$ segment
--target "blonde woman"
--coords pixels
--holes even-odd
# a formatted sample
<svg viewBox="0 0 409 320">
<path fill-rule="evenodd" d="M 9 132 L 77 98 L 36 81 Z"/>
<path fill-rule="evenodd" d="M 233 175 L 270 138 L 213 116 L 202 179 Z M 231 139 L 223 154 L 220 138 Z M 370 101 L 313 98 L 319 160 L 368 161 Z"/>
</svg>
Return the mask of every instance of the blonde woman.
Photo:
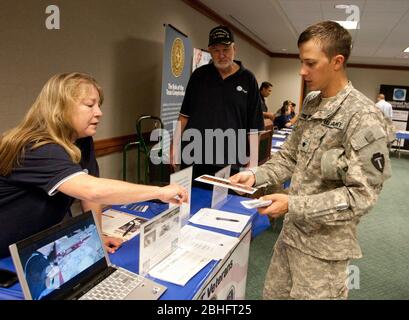
<svg viewBox="0 0 409 320">
<path fill-rule="evenodd" d="M 114 180 L 99 178 L 99 171 L 94 152 L 92 136 L 95 134 L 102 115 L 101 106 L 103 99 L 102 89 L 94 79 L 85 73 L 57 74 L 47 81 L 36 100 L 20 124 L 0 137 L 0 258 L 9 255 L 8 246 L 13 243 L 60 222 L 69 210 L 74 199 L 80 199 L 83 211 L 91 210 L 100 214 L 103 204 L 118 204 L 157 199 L 167 202 L 180 203 L 187 200 L 187 193 L 185 189 L 177 185 L 162 187 L 140 185 Z M 104 238 L 106 248 L 112 253 L 122 243 L 118 238 Z"/>
</svg>

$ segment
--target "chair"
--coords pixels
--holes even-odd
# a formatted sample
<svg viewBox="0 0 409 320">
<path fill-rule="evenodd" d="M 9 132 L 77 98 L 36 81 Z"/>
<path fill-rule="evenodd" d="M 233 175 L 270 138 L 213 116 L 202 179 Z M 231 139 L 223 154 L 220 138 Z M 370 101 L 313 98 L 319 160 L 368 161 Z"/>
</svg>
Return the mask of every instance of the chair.
<svg viewBox="0 0 409 320">
<path fill-rule="evenodd" d="M 138 148 L 138 152 L 139 154 L 140 142 L 138 141 L 134 141 L 136 142 L 130 142 L 126 144 L 123 148 L 123 162 L 122 166 L 123 176 L 123 181 L 127 181 L 127 151 L 133 147 L 137 147 Z M 138 163 L 137 178 L 137 182 L 140 183 L 140 174 L 139 165 Z"/>
<path fill-rule="evenodd" d="M 147 140 L 146 142 L 143 131 L 143 126 L 148 124 L 151 126 L 144 132 L 150 132 L 156 129 L 164 129 L 163 123 L 159 117 L 148 115 L 144 115 L 139 118 L 136 123 L 137 138 L 141 148 L 138 148 L 138 183 L 140 183 L 141 153 L 144 155 L 144 177 L 143 184 L 150 184 L 163 185 L 169 183 L 170 167 L 163 164 L 164 148 L 162 137 L 157 145 Z M 157 165 L 153 164 L 151 160 L 151 153 L 154 147 L 159 164 Z"/>
<path fill-rule="evenodd" d="M 259 133 L 259 139 L 258 160 L 258 164 L 259 166 L 266 162 L 270 159 L 271 155 L 272 138 L 273 132 L 272 130 L 267 130 Z"/>
<path fill-rule="evenodd" d="M 136 122 L 136 141 L 126 144 L 123 149 L 123 180 L 126 181 L 127 177 L 127 162 L 128 164 L 127 155 L 128 151 L 132 148 L 137 148 L 137 183 L 163 185 L 168 184 L 169 180 L 170 170 L 169 166 L 165 166 L 162 161 L 163 155 L 163 143 L 162 138 L 157 145 L 149 141 L 143 136 L 155 129 L 164 129 L 163 123 L 160 118 L 149 115 L 142 115 Z M 160 158 L 156 160 L 161 164 L 156 165 L 151 162 L 151 153 L 154 147 L 155 148 L 156 156 Z M 144 169 L 144 175 L 142 179 L 141 170 L 142 166 Z M 144 128 L 146 132 L 143 132 Z"/>
</svg>

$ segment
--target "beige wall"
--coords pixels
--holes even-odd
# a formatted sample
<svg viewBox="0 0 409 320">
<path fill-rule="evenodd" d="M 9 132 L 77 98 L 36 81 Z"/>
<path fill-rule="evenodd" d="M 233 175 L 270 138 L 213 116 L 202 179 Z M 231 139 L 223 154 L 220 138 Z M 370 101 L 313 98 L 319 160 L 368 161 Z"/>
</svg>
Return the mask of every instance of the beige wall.
<svg viewBox="0 0 409 320">
<path fill-rule="evenodd" d="M 291 100 L 296 103 L 296 112 L 298 113 L 301 95 L 301 87 L 302 81 L 299 75 L 299 70 L 300 64 L 298 59 L 278 58 L 272 58 L 270 65 L 270 81 L 273 85 L 272 94 L 267 99 L 267 104 L 270 111 L 275 112 L 281 108 L 283 101 L 287 100 Z"/>
<path fill-rule="evenodd" d="M 100 139 L 130 134 L 135 132 L 135 119 L 142 114 L 160 115 L 160 106 L 164 29 L 163 24 L 170 23 L 189 36 L 194 47 L 207 48 L 208 31 L 217 24 L 179 0 L 63 0 L 48 1 L 1 0 L 0 5 L 0 115 L 0 133 L 16 125 L 21 119 L 37 95 L 45 81 L 52 75 L 59 72 L 82 71 L 92 74 L 101 84 L 105 92 L 105 101 L 103 107 L 104 116 L 95 138 Z M 236 36 L 237 57 L 262 80 L 269 78 L 269 57 Z M 121 178 L 121 165 L 120 156 L 105 156 L 100 159 L 101 172 L 103 176 Z M 46 15 L 45 10 L 50 3 L 60 7 L 61 23 L 61 30 L 47 30 L 45 26 Z"/>
<path fill-rule="evenodd" d="M 302 83 L 299 74 L 300 63 L 298 59 L 280 58 L 272 58 L 270 65 L 270 81 L 274 86 L 271 96 L 267 99 L 267 103 L 269 110 L 274 112 L 278 110 L 284 100 L 289 99 L 297 103 L 297 108 L 299 107 L 301 96 L 301 87 Z M 376 95 L 379 93 L 380 85 L 383 84 L 409 86 L 409 71 L 389 70 L 378 69 L 370 68 L 371 69 L 364 68 L 348 67 L 347 72 L 348 76 L 355 88 L 359 90 L 369 98 L 375 101 Z"/>
<path fill-rule="evenodd" d="M 50 1 L 1 0 L 0 11 L 5 13 L 5 19 L 0 19 L 0 70 L 1 132 L 17 124 L 38 93 L 43 83 L 54 73 L 77 70 L 87 72 L 95 76 L 104 89 L 106 98 L 103 108 L 105 120 L 101 125 L 96 138 L 104 138 L 126 134 L 134 131 L 134 119 L 139 115 L 146 113 L 159 115 L 164 33 L 163 23 L 170 23 L 189 35 L 194 47 L 206 48 L 208 32 L 216 23 L 205 17 L 179 0 L 156 0 L 146 1 L 124 0 L 88 0 L 52 1 L 61 9 L 61 30 L 51 30 L 45 28 L 44 22 L 47 16 L 44 11 Z M 237 37 L 237 57 L 261 79 L 268 78 L 269 57 L 251 46 Z"/>
<path fill-rule="evenodd" d="M 62 0 L 48 1 L 1 0 L 0 5 L 0 115 L 0 133 L 16 125 L 21 119 L 35 98 L 43 84 L 50 76 L 58 72 L 81 71 L 90 73 L 100 82 L 105 92 L 105 101 L 103 107 L 104 117 L 95 139 L 101 139 L 125 135 L 135 132 L 135 119 L 142 114 L 159 115 L 164 34 L 163 24 L 168 22 L 190 36 L 193 47 L 206 48 L 208 31 L 217 24 L 179 0 Z M 267 101 L 270 111 L 277 111 L 283 100 L 292 99 L 299 105 L 301 89 L 301 80 L 298 74 L 300 62 L 296 59 L 271 58 L 236 36 L 237 58 L 254 73 L 259 83 L 267 80 L 274 84 L 273 92 Z M 375 95 L 381 83 L 409 85 L 409 72 L 360 69 L 350 68 L 349 75 L 355 86 L 371 98 Z M 119 154 L 102 157 L 99 161 L 103 177 L 121 178 L 121 158 Z M 45 8 L 51 4 L 59 5 L 61 17 L 61 30 L 47 30 L 45 26 Z"/>
<path fill-rule="evenodd" d="M 376 96 L 379 92 L 380 86 L 381 84 L 396 85 L 409 86 L 409 71 L 386 70 L 376 69 L 350 68 L 348 68 L 348 76 L 355 88 L 359 90 L 372 100 L 375 101 Z"/>
</svg>

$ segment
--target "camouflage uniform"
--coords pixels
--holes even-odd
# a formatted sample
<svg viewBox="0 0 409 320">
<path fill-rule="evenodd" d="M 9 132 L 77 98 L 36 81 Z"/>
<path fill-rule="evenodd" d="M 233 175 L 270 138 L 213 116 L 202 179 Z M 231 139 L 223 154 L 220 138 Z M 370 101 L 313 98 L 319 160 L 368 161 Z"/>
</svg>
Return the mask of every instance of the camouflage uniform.
<svg viewBox="0 0 409 320">
<path fill-rule="evenodd" d="M 287 298 L 329 298 L 346 297 L 345 279 L 348 260 L 362 257 L 361 250 L 357 241 L 356 230 L 360 217 L 369 211 L 376 202 L 384 181 L 391 176 L 391 170 L 387 145 L 391 130 L 379 109 L 375 107 L 374 103 L 354 88 L 350 82 L 332 99 L 322 99 L 320 92 L 311 92 L 306 98 L 296 127 L 282 147 L 281 151 L 274 154 L 268 162 L 254 170 L 257 185 L 267 183 L 280 184 L 291 178 L 288 212 L 285 216 L 283 228 L 279 237 L 266 279 L 264 298 L 284 298 L 282 294 L 276 296 L 277 292 L 287 292 Z M 277 270 L 285 271 L 293 276 L 294 261 L 305 270 L 307 263 L 314 264 L 308 270 L 316 270 L 315 276 L 322 276 L 321 281 L 301 281 L 289 277 L 285 288 L 278 288 L 287 282 L 280 278 Z M 334 290 L 321 284 L 335 281 L 342 284 L 340 288 Z M 338 277 L 327 276 L 335 271 L 328 267 L 335 264 L 340 264 Z M 340 281 L 329 280 L 335 278 Z"/>
</svg>

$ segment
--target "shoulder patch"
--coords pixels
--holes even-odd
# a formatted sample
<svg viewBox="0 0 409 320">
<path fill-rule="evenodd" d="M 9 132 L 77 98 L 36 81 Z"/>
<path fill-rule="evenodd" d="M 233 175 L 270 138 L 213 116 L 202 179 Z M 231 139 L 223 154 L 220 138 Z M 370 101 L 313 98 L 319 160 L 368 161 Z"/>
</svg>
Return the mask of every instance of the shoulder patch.
<svg viewBox="0 0 409 320">
<path fill-rule="evenodd" d="M 366 128 L 361 130 L 357 133 L 352 136 L 351 140 L 351 144 L 354 149 L 355 150 L 359 150 L 377 140 L 386 137 L 386 133 L 380 127 L 372 126 L 373 127 Z"/>
<path fill-rule="evenodd" d="M 375 168 L 382 173 L 383 173 L 385 165 L 385 158 L 383 154 L 378 152 L 372 155 L 371 161 Z"/>
</svg>

